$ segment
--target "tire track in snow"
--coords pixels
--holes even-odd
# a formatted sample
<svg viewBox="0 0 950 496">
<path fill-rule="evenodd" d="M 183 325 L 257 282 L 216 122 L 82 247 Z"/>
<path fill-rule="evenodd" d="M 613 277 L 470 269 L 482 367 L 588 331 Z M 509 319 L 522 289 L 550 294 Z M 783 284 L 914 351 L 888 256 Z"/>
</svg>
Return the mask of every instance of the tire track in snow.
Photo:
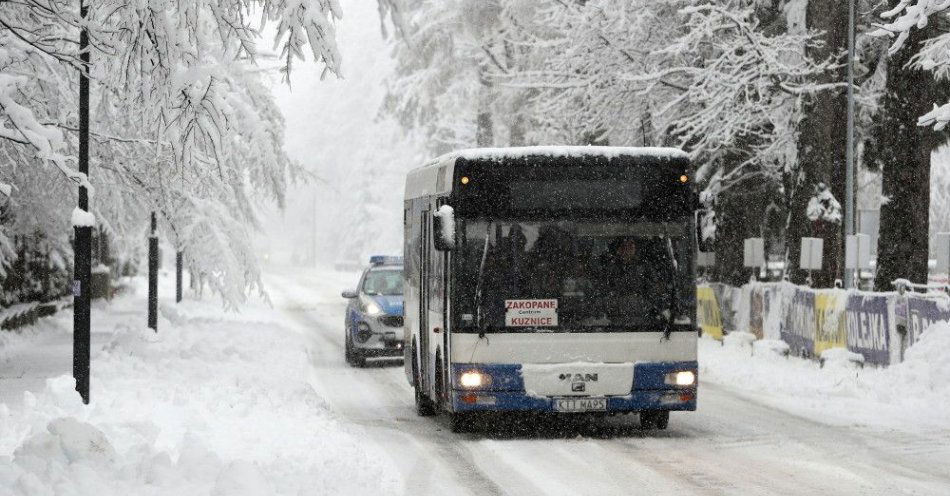
<svg viewBox="0 0 950 496">
<path fill-rule="evenodd" d="M 363 369 L 352 369 L 343 359 L 342 324 L 339 331 L 327 327 L 328 316 L 314 315 L 313 311 L 285 310 L 286 314 L 307 330 L 312 344 L 308 352 L 315 368 L 323 372 L 330 371 L 335 379 L 341 379 L 345 384 L 329 387 L 324 377 L 318 377 L 314 387 L 347 422 L 359 425 L 382 451 L 386 452 L 403 471 L 406 493 L 457 493 L 461 485 L 473 494 L 505 494 L 495 482 L 478 470 L 471 451 L 443 426 L 433 429 L 432 419 L 416 418 L 411 394 L 400 367 L 396 369 L 370 367 Z M 286 290 L 281 292 L 283 297 L 297 309 L 309 308 Z M 300 294 L 303 289 L 283 276 L 281 287 L 293 287 L 293 293 Z M 343 312 L 338 304 L 318 304 L 316 310 L 321 311 L 321 307 L 338 310 L 341 323 Z M 440 480 L 436 477 L 440 472 L 455 475 Z M 407 455 L 417 454 L 407 465 Z"/>
<path fill-rule="evenodd" d="M 596 493 L 602 495 L 629 493 L 750 494 L 950 494 L 950 432 L 936 432 L 930 437 L 847 426 L 833 426 L 757 402 L 751 394 L 704 382 L 698 412 L 672 415 L 669 431 L 640 431 L 627 422 L 607 421 L 591 434 L 582 429 L 580 440 L 540 429 L 524 434 L 488 431 L 465 435 L 451 434 L 443 424 L 415 417 L 411 394 L 401 368 L 349 369 L 342 359 L 342 304 L 326 301 L 295 306 L 294 319 L 311 334 L 314 370 L 343 381 L 324 395 L 352 423 L 358 424 L 395 460 L 405 478 L 405 492 L 458 492 L 463 488 L 474 494 L 508 494 Z M 296 288 L 303 279 L 296 274 L 280 278 L 296 294 L 335 294 L 326 281 L 314 281 L 310 289 Z"/>
</svg>

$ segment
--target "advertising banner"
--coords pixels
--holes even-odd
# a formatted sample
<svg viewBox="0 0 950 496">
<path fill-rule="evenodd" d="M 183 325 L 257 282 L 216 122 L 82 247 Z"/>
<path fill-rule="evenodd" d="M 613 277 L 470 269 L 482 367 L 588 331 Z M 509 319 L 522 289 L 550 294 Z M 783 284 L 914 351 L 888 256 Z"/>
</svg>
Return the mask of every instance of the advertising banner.
<svg viewBox="0 0 950 496">
<path fill-rule="evenodd" d="M 866 295 L 852 294 L 848 296 L 846 307 L 847 335 L 847 350 L 863 355 L 867 364 L 888 365 L 890 361 L 889 342 L 889 331 L 890 325 L 888 311 L 887 297 L 880 295 Z"/>
<path fill-rule="evenodd" d="M 815 313 L 815 293 L 810 290 L 795 289 L 794 294 L 781 330 L 781 339 L 789 345 L 791 353 L 798 356 L 810 356 L 814 349 L 816 320 Z"/>
<path fill-rule="evenodd" d="M 777 340 L 781 339 L 780 333 L 782 323 L 784 318 L 783 309 L 783 304 L 780 287 L 772 285 L 762 288 L 763 300 L 763 331 L 764 339 L 772 339 Z"/>
<path fill-rule="evenodd" d="M 749 331 L 758 339 L 763 339 L 764 333 L 765 295 L 766 291 L 761 287 L 752 287 L 750 293 L 750 308 Z"/>
<path fill-rule="evenodd" d="M 845 307 L 844 303 L 845 293 L 838 291 L 823 291 L 815 294 L 816 335 L 814 353 L 819 357 L 822 351 L 832 348 L 845 348 L 847 344 L 847 333 L 845 321 Z"/>
<path fill-rule="evenodd" d="M 723 339 L 723 328 L 721 315 L 715 292 L 712 287 L 706 286 L 699 286 L 697 289 L 697 317 L 703 333 L 719 340 Z"/>
<path fill-rule="evenodd" d="M 733 310 L 734 306 L 734 301 L 736 295 L 740 293 L 739 289 L 725 284 L 715 283 L 711 285 L 714 292 L 716 300 L 718 304 L 721 326 L 724 332 L 728 332 L 736 329 L 737 327 Z"/>
<path fill-rule="evenodd" d="M 950 320 L 950 308 L 942 305 L 940 300 L 916 296 L 909 294 L 907 300 L 908 321 L 907 338 L 907 347 L 912 346 L 920 337 L 921 333 L 927 329 L 933 322 Z M 942 302 L 946 302 L 945 298 Z"/>
</svg>

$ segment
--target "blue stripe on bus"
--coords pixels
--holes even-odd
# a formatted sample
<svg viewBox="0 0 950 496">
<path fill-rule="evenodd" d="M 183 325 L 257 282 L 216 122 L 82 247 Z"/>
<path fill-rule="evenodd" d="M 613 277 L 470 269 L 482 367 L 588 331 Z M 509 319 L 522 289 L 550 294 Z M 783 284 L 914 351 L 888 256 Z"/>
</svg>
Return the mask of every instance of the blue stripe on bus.
<svg viewBox="0 0 950 496">
<path fill-rule="evenodd" d="M 459 388 L 459 379 L 462 374 L 469 371 L 477 371 L 488 374 L 492 378 L 489 386 L 481 390 L 496 391 L 524 391 L 524 385 L 521 370 L 521 364 L 482 364 L 456 363 L 452 365 L 453 369 L 453 388 Z"/>
<path fill-rule="evenodd" d="M 462 391 L 453 391 L 452 400 L 453 410 L 457 412 L 478 411 L 522 411 L 555 412 L 553 398 L 528 396 L 523 392 L 484 391 L 477 393 Z M 647 410 L 696 411 L 696 397 L 695 390 L 643 390 L 636 391 L 629 395 L 608 397 L 606 412 L 611 413 L 637 412 Z M 687 401 L 669 401 L 669 395 L 682 395 L 690 395 Z M 463 396 L 472 395 L 481 396 L 481 400 L 474 403 L 463 401 Z M 487 398 L 492 398 L 492 405 L 485 402 Z"/>
<path fill-rule="evenodd" d="M 553 398 L 529 396 L 525 393 L 520 364 L 481 364 L 461 363 L 453 365 L 453 383 L 452 402 L 454 411 L 554 411 Z M 665 374 L 672 372 L 688 370 L 698 374 L 698 363 L 694 361 L 677 362 L 641 362 L 634 365 L 634 387 L 629 395 L 607 397 L 607 412 L 633 412 L 645 410 L 658 410 L 691 411 L 696 409 L 696 386 L 678 387 L 665 384 Z M 462 390 L 459 385 L 459 376 L 468 371 L 477 371 L 489 374 L 492 379 L 491 384 L 476 391 Z M 473 403 L 463 401 L 461 397 L 466 396 L 471 400 L 473 394 L 481 400 Z M 689 399 L 685 401 L 670 401 L 670 397 L 678 397 L 683 394 Z"/>
<path fill-rule="evenodd" d="M 643 390 L 670 389 L 671 387 L 665 383 L 665 375 L 671 372 L 684 371 L 692 371 L 698 379 L 698 361 L 684 361 L 682 362 L 643 362 L 634 364 L 634 390 Z"/>
</svg>

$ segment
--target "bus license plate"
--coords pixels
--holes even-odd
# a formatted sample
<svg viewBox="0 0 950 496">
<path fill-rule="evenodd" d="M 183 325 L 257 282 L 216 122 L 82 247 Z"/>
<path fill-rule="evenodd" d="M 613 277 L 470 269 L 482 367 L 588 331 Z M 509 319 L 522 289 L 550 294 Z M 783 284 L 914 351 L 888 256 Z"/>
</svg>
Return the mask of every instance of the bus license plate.
<svg viewBox="0 0 950 496">
<path fill-rule="evenodd" d="M 601 411 L 605 411 L 607 403 L 606 398 L 555 398 L 554 403 L 554 410 L 560 412 L 578 412 Z"/>
</svg>

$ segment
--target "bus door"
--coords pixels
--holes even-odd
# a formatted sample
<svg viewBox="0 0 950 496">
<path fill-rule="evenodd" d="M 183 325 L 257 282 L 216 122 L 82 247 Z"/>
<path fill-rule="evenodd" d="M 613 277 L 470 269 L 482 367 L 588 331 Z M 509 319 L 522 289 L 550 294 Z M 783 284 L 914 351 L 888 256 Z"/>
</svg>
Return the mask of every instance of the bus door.
<svg viewBox="0 0 950 496">
<path fill-rule="evenodd" d="M 419 344 L 418 348 L 419 358 L 419 386 L 422 391 L 429 391 L 430 365 L 430 344 L 429 319 L 428 319 L 430 271 L 431 216 L 428 207 L 421 212 L 421 241 L 418 246 L 420 251 L 419 278 L 418 318 L 419 322 Z"/>
<path fill-rule="evenodd" d="M 441 358 L 442 384 L 448 384 L 448 373 L 449 341 L 445 302 L 447 291 L 445 282 L 446 274 L 448 251 L 436 251 L 434 239 L 430 239 L 429 250 L 429 280 L 427 284 L 428 296 L 428 307 L 427 322 L 433 342 L 430 349 L 433 353 L 437 349 L 441 349 L 440 360 Z M 428 226 L 431 238 L 436 235 L 432 230 L 431 217 Z M 437 208 L 438 204 L 431 207 Z M 435 394 L 441 394 L 438 390 Z"/>
<path fill-rule="evenodd" d="M 434 290 L 430 302 L 433 322 L 441 328 L 442 358 L 443 362 L 444 384 L 450 384 L 451 355 L 450 320 L 449 296 L 450 292 L 449 284 L 451 251 L 433 251 L 435 266 L 433 270 L 433 286 Z M 441 198 L 433 208 L 438 208 L 447 203 L 446 199 Z"/>
</svg>

